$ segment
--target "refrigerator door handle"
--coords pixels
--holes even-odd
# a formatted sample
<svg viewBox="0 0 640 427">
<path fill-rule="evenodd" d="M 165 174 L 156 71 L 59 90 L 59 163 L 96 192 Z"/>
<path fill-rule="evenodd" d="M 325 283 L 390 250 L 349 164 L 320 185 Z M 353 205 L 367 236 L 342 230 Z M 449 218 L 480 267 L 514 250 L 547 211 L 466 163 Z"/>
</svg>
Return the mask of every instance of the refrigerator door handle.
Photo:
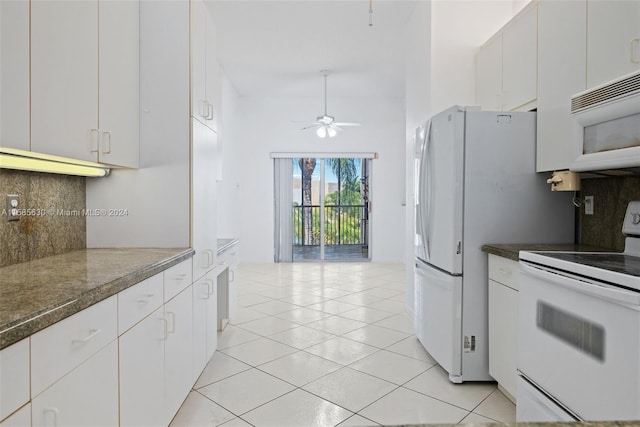
<svg viewBox="0 0 640 427">
<path fill-rule="evenodd" d="M 426 223 L 423 227 L 424 231 L 425 245 L 426 259 L 430 260 L 430 247 L 431 215 L 431 210 L 433 194 L 433 168 L 431 152 L 432 147 L 431 134 L 431 120 L 429 120 L 427 125 L 425 149 L 425 158 L 423 164 L 425 164 L 427 175 L 427 179 L 423 186 L 426 189 L 427 195 L 424 200 L 427 202 L 426 211 L 426 217 L 423 217 Z"/>
</svg>

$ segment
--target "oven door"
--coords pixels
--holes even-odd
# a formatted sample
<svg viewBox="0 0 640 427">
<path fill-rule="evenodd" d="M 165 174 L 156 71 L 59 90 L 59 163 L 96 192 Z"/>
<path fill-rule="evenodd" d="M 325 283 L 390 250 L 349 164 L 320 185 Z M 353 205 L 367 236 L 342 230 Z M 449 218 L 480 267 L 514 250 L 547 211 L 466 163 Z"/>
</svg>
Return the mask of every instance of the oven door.
<svg viewBox="0 0 640 427">
<path fill-rule="evenodd" d="M 536 267 L 521 261 L 521 270 L 518 315 L 518 370 L 556 400 L 583 420 L 640 420 L 640 306 L 640 293 L 582 279 Z"/>
</svg>

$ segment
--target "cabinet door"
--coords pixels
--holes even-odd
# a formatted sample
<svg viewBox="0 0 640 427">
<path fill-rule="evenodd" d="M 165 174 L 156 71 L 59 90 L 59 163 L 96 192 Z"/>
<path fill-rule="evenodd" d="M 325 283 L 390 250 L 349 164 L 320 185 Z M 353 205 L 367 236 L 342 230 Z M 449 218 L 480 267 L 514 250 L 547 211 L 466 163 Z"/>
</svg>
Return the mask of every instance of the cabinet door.
<svg viewBox="0 0 640 427">
<path fill-rule="evenodd" d="M 30 150 L 29 106 L 29 1 L 0 1 L 0 146 L 26 150 Z"/>
<path fill-rule="evenodd" d="M 124 0 L 122 1 L 100 1 L 99 17 L 99 115 L 100 141 L 99 162 L 128 167 L 138 167 L 139 153 L 139 0 Z"/>
<path fill-rule="evenodd" d="M 538 3 L 538 70 L 537 119 L 537 143 L 536 172 L 568 169 L 573 160 L 573 129 L 574 121 L 570 113 L 570 96 L 586 89 L 585 71 L 586 67 L 586 0 L 566 1 L 545 0 Z"/>
<path fill-rule="evenodd" d="M 191 0 L 190 4 L 191 10 L 190 31 L 191 67 L 191 116 L 204 123 L 209 112 L 209 109 L 206 97 L 206 67 L 207 45 L 207 18 L 206 14 L 207 10 L 202 0 Z"/>
<path fill-rule="evenodd" d="M 165 315 L 168 325 L 168 335 L 165 344 L 165 402 L 164 406 L 165 416 L 162 425 L 168 425 L 182 404 L 193 384 L 192 377 L 193 322 L 192 315 L 192 290 L 190 286 L 171 300 L 165 306 Z"/>
<path fill-rule="evenodd" d="M 118 342 L 114 340 L 106 347 L 79 366 L 32 400 L 32 421 L 34 426 L 52 425 L 57 426 L 118 426 Z"/>
<path fill-rule="evenodd" d="M 208 291 L 206 322 L 206 335 L 207 333 L 206 341 L 207 345 L 206 360 L 209 361 L 213 355 L 217 348 L 218 317 L 217 314 L 218 280 L 216 275 L 214 274 L 211 287 Z"/>
<path fill-rule="evenodd" d="M 217 42 L 214 22 L 211 14 L 207 6 L 205 6 L 206 30 L 206 97 L 209 107 L 209 112 L 205 124 L 212 129 L 218 131 L 218 115 L 220 110 L 221 96 L 221 77 L 222 73 L 218 62 L 217 53 Z"/>
<path fill-rule="evenodd" d="M 26 403 L 30 400 L 30 367 L 29 363 L 30 345 L 30 340 L 26 338 L 0 351 L 0 420 L 6 417 Z"/>
<path fill-rule="evenodd" d="M 502 110 L 502 35 L 498 34 L 491 39 L 481 47 L 476 57 L 476 102 L 485 110 Z"/>
<path fill-rule="evenodd" d="M 119 353 L 120 369 L 119 373 L 120 387 L 120 426 L 165 425 L 164 394 L 164 347 L 168 334 L 167 321 L 164 316 L 164 307 L 160 307 L 149 316 L 143 320 L 119 338 Z"/>
<path fill-rule="evenodd" d="M 609 81 L 640 69 L 640 0 L 587 0 L 587 87 L 589 88 Z"/>
<path fill-rule="evenodd" d="M 518 292 L 490 279 L 488 283 L 489 293 L 489 373 L 512 397 L 516 396 L 517 364 L 517 316 Z"/>
<path fill-rule="evenodd" d="M 209 304 L 210 294 L 213 283 L 209 273 L 194 283 L 192 287 L 193 301 L 193 349 L 192 353 L 193 369 L 192 383 L 194 384 L 204 369 L 208 361 L 207 356 L 207 308 Z"/>
<path fill-rule="evenodd" d="M 98 122 L 98 0 L 59 1 L 32 0 L 31 5 L 31 150 L 39 152 L 92 161 L 97 161 Z"/>
<path fill-rule="evenodd" d="M 523 11 L 510 22 L 503 32 L 503 50 L 502 54 L 503 74 L 502 86 L 504 110 L 512 110 L 522 107 L 536 99 L 537 93 L 537 5 L 534 4 Z"/>
<path fill-rule="evenodd" d="M 9 417 L 0 422 L 0 427 L 24 427 L 31 426 L 31 404 L 29 403 L 13 414 Z"/>
<path fill-rule="evenodd" d="M 217 246 L 216 235 L 216 206 L 215 202 L 216 192 L 216 174 L 215 167 L 216 163 L 217 137 L 215 132 L 197 120 L 192 119 L 192 228 L 192 246 L 195 251 L 193 262 L 193 280 L 199 279 L 216 265 L 216 250 Z"/>
</svg>

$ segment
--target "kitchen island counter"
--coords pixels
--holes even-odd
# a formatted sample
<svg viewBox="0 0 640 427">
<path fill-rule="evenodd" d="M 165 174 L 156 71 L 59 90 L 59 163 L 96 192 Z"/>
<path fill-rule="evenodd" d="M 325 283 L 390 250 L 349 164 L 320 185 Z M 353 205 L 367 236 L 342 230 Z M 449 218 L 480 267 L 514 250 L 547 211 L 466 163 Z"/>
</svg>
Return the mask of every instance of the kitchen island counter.
<svg viewBox="0 0 640 427">
<path fill-rule="evenodd" d="M 79 250 L 0 268 L 0 350 L 22 339 L 148 278 L 193 256 L 194 252 L 192 248 L 115 248 L 113 249 L 91 249 Z"/>
</svg>

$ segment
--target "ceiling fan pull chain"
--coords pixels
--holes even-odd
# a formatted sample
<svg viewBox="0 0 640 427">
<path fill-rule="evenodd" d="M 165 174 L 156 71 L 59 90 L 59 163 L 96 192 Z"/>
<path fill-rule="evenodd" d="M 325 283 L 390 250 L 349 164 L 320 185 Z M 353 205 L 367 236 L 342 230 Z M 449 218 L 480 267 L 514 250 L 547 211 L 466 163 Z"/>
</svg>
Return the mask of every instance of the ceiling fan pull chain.
<svg viewBox="0 0 640 427">
<path fill-rule="evenodd" d="M 372 1 L 374 0 L 369 0 L 369 26 L 373 26 L 373 14 Z"/>
</svg>

